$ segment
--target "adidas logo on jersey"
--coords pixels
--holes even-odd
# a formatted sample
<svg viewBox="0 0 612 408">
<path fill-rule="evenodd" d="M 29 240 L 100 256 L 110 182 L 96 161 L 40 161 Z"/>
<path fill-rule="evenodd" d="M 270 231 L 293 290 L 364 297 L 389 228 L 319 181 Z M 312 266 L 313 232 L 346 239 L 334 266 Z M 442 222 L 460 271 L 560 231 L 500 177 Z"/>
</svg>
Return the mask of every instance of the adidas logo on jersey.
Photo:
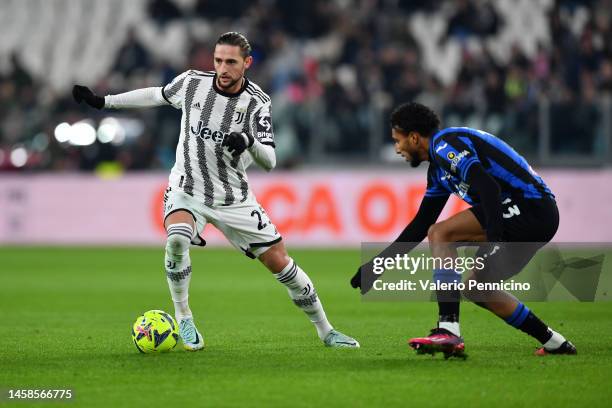
<svg viewBox="0 0 612 408">
<path fill-rule="evenodd" d="M 191 108 L 196 109 L 200 109 L 200 110 L 202 109 L 200 104 L 201 103 L 197 102 L 191 106 L 193 107 Z"/>
</svg>

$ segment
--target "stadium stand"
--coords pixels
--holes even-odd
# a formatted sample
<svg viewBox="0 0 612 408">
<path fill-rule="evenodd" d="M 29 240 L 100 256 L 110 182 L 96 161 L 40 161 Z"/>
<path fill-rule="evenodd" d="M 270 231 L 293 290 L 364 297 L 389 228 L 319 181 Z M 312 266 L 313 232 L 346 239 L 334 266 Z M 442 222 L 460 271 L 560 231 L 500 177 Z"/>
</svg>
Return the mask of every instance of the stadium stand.
<svg viewBox="0 0 612 408">
<path fill-rule="evenodd" d="M 272 95 L 279 161 L 287 167 L 343 161 L 349 163 L 393 162 L 386 121 L 390 108 L 401 101 L 418 100 L 440 110 L 446 125 L 466 125 L 486 129 L 506 139 L 538 164 L 577 163 L 602 164 L 610 162 L 612 69 L 611 1 L 539 1 L 469 0 L 436 2 L 389 0 L 367 1 L 309 1 L 127 0 L 4 0 L 0 5 L 0 142 L 0 171 L 93 170 L 109 165 L 129 170 L 161 169 L 172 166 L 179 112 L 169 108 L 132 112 L 92 112 L 74 104 L 68 92 L 74 83 L 88 84 L 103 94 L 163 84 L 187 68 L 212 70 L 212 45 L 219 33 L 232 29 L 246 33 L 253 43 L 255 64 L 249 75 Z M 76 128 L 98 138 L 76 141 L 69 138 L 75 123 L 83 125 Z"/>
</svg>

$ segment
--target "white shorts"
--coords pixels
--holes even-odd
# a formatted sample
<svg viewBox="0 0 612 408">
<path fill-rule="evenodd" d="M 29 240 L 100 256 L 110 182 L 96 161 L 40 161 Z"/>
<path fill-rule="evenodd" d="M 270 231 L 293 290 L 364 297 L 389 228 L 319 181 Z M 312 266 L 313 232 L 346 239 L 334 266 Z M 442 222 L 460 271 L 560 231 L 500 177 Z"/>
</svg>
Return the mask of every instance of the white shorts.
<svg viewBox="0 0 612 408">
<path fill-rule="evenodd" d="M 182 191 L 168 187 L 164 196 L 164 221 L 171 214 L 178 211 L 187 211 L 193 216 L 196 226 L 196 233 L 200 235 L 206 225 L 210 223 L 220 230 L 233 246 L 240 250 L 246 255 L 254 259 L 263 253 L 273 245 L 283 240 L 275 226 L 270 220 L 264 209 L 254 200 L 247 200 L 246 202 L 228 206 L 209 207 L 203 204 L 203 200 L 186 194 Z"/>
</svg>

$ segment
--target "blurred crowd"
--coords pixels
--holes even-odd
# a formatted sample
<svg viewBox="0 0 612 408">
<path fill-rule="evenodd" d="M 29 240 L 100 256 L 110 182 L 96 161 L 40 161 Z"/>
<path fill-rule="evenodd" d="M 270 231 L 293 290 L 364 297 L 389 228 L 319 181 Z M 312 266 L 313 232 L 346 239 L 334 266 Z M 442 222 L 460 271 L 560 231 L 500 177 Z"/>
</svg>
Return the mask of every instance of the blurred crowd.
<svg viewBox="0 0 612 408">
<path fill-rule="evenodd" d="M 213 70 L 212 56 L 215 39 L 222 32 L 234 29 L 245 33 L 251 41 L 255 62 L 248 75 L 273 97 L 272 112 L 281 166 L 289 167 L 335 159 L 380 162 L 389 146 L 387 119 L 390 110 L 398 103 L 414 100 L 430 105 L 441 114 L 445 126 L 463 125 L 481 128 L 502 136 L 527 155 L 537 153 L 543 117 L 548 117 L 552 154 L 593 154 L 601 142 L 604 110 L 612 92 L 612 1 L 549 1 L 545 18 L 548 41 L 537 41 L 529 52 L 518 44 L 510 46 L 505 59 L 492 54 L 485 45 L 508 24 L 493 1 L 468 0 L 435 2 L 392 0 L 312 0 L 294 1 L 272 0 L 195 0 L 191 1 L 151 0 L 147 6 L 148 15 L 159 27 L 196 21 L 206 21 L 210 29 L 206 35 L 188 31 L 188 55 L 183 66 L 159 57 L 139 39 L 137 27 L 129 31 L 110 71 L 91 86 L 100 94 L 117 93 L 141 87 L 163 85 L 186 68 Z M 139 111 L 99 112 L 74 104 L 68 88 L 60 92 L 50 90 L 43 78 L 33 76 L 23 65 L 17 52 L 11 59 L 10 69 L 0 74 L 0 170 L 96 170 L 106 167 L 133 170 L 166 169 L 172 166 L 179 129 L 180 112 L 168 107 Z M 458 44 L 459 60 L 457 69 L 444 76 L 425 62 L 424 44 L 413 34 L 416 16 L 438 16 L 446 23 L 437 44 Z M 88 145 L 73 145 L 57 138 L 58 123 L 72 124 L 86 118 L 98 132 L 98 140 Z M 128 137 L 116 143 L 104 143 L 99 137 L 99 123 L 108 116 L 127 119 Z"/>
</svg>

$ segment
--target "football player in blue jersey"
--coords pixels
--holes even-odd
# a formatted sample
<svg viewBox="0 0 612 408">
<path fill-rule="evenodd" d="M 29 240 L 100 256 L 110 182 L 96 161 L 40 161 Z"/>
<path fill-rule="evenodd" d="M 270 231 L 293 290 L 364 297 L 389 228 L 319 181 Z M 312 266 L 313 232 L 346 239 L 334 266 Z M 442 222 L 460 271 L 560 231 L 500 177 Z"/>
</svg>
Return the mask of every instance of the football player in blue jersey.
<svg viewBox="0 0 612 408">
<path fill-rule="evenodd" d="M 456 246 L 450 243 L 481 242 L 477 255 L 485 259 L 485 267 L 473 273 L 467 280 L 482 282 L 497 282 L 519 273 L 539 249 L 552 239 L 559 225 L 559 215 L 554 196 L 542 179 L 516 151 L 503 141 L 488 133 L 465 127 L 453 127 L 440 130 L 440 119 L 430 108 L 417 103 L 407 103 L 396 108 L 391 115 L 392 136 L 396 151 L 415 167 L 425 160 L 429 162 L 426 192 L 415 217 L 394 242 L 403 244 L 401 251 L 410 250 L 427 237 L 434 257 L 457 257 Z M 464 290 L 464 296 L 503 319 L 509 324 L 535 338 L 542 344 L 535 354 L 577 354 L 574 345 L 544 323 L 526 306 L 509 293 L 501 290 L 476 291 Z M 460 334 L 459 316 L 461 292 L 457 290 L 436 290 L 439 312 L 438 323 L 428 336 L 410 339 L 408 344 L 420 353 L 443 352 L 445 356 L 464 356 L 464 342 Z M 360 267 L 351 281 L 352 286 L 366 293 L 379 276 L 372 274 L 371 262 Z M 452 192 L 472 206 L 443 221 L 436 222 Z M 459 283 L 462 277 L 453 270 L 435 269 L 433 280 L 437 283 Z M 391 255 L 393 245 L 382 252 Z M 516 246 L 501 243 L 526 243 Z M 451 284 L 444 287 L 458 287 Z"/>
</svg>

